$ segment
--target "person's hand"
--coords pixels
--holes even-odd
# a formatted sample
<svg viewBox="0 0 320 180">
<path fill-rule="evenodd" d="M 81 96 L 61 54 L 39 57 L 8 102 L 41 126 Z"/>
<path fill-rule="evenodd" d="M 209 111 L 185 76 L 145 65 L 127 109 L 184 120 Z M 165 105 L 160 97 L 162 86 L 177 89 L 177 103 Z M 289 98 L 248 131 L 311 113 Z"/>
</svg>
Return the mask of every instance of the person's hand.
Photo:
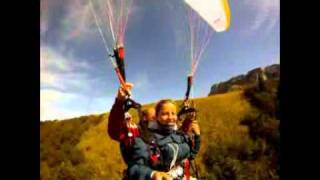
<svg viewBox="0 0 320 180">
<path fill-rule="evenodd" d="M 187 100 L 186 99 L 183 103 L 183 106 L 189 107 L 190 106 L 190 102 Z"/>
<path fill-rule="evenodd" d="M 120 100 L 125 100 L 126 98 L 126 94 L 127 96 L 126 92 L 127 90 L 130 94 L 131 89 L 133 88 L 133 84 L 128 82 L 124 84 L 126 85 L 125 86 L 121 85 L 119 89 L 117 94 L 117 98 Z"/>
<path fill-rule="evenodd" d="M 193 120 L 190 125 L 189 130 L 190 131 L 194 133 L 196 135 L 200 135 L 200 128 L 198 122 L 199 121 Z"/>
<path fill-rule="evenodd" d="M 173 176 L 172 178 L 168 173 L 159 171 L 155 171 L 152 177 L 152 180 L 173 180 Z"/>
</svg>

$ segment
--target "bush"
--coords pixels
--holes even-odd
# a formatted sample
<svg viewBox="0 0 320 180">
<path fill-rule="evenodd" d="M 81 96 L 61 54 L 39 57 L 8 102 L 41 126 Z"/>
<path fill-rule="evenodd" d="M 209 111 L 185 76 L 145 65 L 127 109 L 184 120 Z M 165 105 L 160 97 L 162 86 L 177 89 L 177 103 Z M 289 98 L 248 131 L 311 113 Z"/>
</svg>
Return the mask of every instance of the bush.
<svg viewBox="0 0 320 180">
<path fill-rule="evenodd" d="M 68 161 L 65 163 L 66 162 L 61 163 L 61 164 L 58 169 L 57 178 L 57 179 L 62 180 L 77 180 L 77 177 L 76 172 L 72 165 L 70 161 Z"/>
<path fill-rule="evenodd" d="M 43 161 L 40 163 L 40 170 L 41 168 L 40 175 L 40 180 L 50 180 L 50 169 L 47 163 Z"/>
<path fill-rule="evenodd" d="M 73 148 L 70 155 L 70 160 L 72 164 L 73 165 L 75 166 L 84 162 L 85 160 L 83 153 L 79 150 L 74 148 Z"/>
<path fill-rule="evenodd" d="M 208 179 L 221 180 L 237 180 L 248 179 L 271 180 L 279 179 L 279 142 L 280 138 L 279 127 L 280 121 L 278 121 L 276 116 L 279 112 L 279 102 L 277 99 L 277 91 L 278 87 L 276 81 L 267 81 L 256 86 L 252 86 L 245 89 L 244 95 L 254 108 L 240 121 L 240 125 L 247 126 L 249 131 L 250 139 L 241 143 L 232 142 L 216 144 L 210 143 L 203 156 L 203 162 L 208 173 Z"/>
<path fill-rule="evenodd" d="M 242 168 L 241 161 L 237 158 L 239 154 L 233 152 L 240 152 L 238 151 L 234 151 L 235 149 L 222 144 L 220 145 L 211 145 L 208 147 L 206 152 L 205 152 L 203 160 L 206 168 L 209 173 L 208 177 L 209 179 L 226 180 L 232 180 L 241 179 L 241 175 Z"/>
</svg>

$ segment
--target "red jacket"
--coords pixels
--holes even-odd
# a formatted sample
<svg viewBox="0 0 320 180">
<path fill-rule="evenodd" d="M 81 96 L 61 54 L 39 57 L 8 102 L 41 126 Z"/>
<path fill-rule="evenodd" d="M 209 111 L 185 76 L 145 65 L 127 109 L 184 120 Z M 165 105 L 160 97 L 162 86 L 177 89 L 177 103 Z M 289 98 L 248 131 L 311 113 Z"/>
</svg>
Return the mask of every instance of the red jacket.
<svg viewBox="0 0 320 180">
<path fill-rule="evenodd" d="M 125 144 L 130 143 L 130 145 L 132 141 L 135 137 L 140 136 L 140 132 L 138 127 L 133 121 L 129 122 L 125 120 L 124 111 L 123 109 L 124 101 L 120 100 L 116 98 L 115 102 L 113 105 L 109 115 L 108 122 L 108 133 L 111 138 L 119 142 L 124 142 Z"/>
</svg>

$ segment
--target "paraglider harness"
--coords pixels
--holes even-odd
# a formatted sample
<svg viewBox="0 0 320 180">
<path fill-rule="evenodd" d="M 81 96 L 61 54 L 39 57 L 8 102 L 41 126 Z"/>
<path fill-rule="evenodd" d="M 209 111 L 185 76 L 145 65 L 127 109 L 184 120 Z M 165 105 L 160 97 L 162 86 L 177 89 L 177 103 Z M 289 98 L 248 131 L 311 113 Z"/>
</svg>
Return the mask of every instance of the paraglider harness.
<svg viewBox="0 0 320 180">
<path fill-rule="evenodd" d="M 180 130 L 176 131 L 172 134 L 173 136 L 164 135 L 171 132 L 169 131 L 163 134 L 164 129 L 160 128 L 152 128 L 159 126 L 155 123 L 150 125 L 150 129 L 147 129 L 144 134 L 143 132 L 140 137 L 145 142 L 148 154 L 148 161 L 150 164 L 151 169 L 156 170 L 164 171 L 168 173 L 174 180 L 180 180 L 186 177 L 190 177 L 189 169 L 190 167 L 190 159 L 186 159 L 177 161 L 179 152 L 179 146 L 177 143 L 183 142 L 181 141 L 176 141 L 176 137 L 175 139 L 174 136 L 179 135 L 183 136 L 187 143 L 191 145 L 190 139 L 187 134 Z M 163 149 L 166 145 L 165 149 L 168 148 L 173 150 L 168 152 L 172 152 L 172 158 L 167 159 L 168 155 L 166 153 L 167 151 L 162 151 L 162 147 Z M 189 180 L 189 178 L 186 179 Z"/>
<path fill-rule="evenodd" d="M 180 133 L 186 136 L 189 127 L 192 122 L 193 119 L 188 119 L 188 118 L 183 120 L 182 116 L 185 115 L 189 115 L 193 113 L 197 113 L 197 111 L 195 107 L 193 102 L 190 102 L 189 97 L 190 91 L 192 84 L 192 76 L 188 76 L 188 82 L 187 91 L 182 106 L 179 111 L 177 116 L 179 121 L 183 121 L 180 130 L 176 133 Z M 197 164 L 191 162 L 194 160 L 192 156 L 189 158 L 184 160 L 180 163 L 174 166 L 170 165 L 170 169 L 167 169 L 168 173 L 172 176 L 174 180 L 180 180 L 184 178 L 185 175 L 186 179 L 187 180 L 189 180 L 191 176 L 190 173 L 190 167 L 192 168 L 196 175 L 197 180 L 199 177 Z M 152 141 L 148 140 L 149 141 L 148 145 L 148 149 L 152 166 L 156 166 L 160 163 L 159 159 L 161 159 L 161 153 L 159 147 L 160 144 L 163 144 L 163 142 L 157 142 L 153 139 Z M 177 155 L 178 151 L 172 144 L 172 148 L 174 152 L 174 156 L 178 156 Z M 192 137 L 191 138 L 191 143 L 190 145 L 194 148 L 195 144 Z M 173 162 L 175 163 L 175 157 L 174 158 Z M 196 114 L 194 118 L 195 120 L 196 118 Z"/>
<path fill-rule="evenodd" d="M 193 120 L 196 120 L 197 112 L 198 112 L 194 106 L 194 102 L 187 99 L 186 98 L 183 102 L 182 107 L 181 107 L 179 112 L 178 113 L 178 120 L 182 122 L 180 129 L 183 133 L 187 133 L 190 126 Z M 190 158 L 185 160 L 184 169 L 186 180 L 189 180 L 191 175 L 190 174 L 190 168 L 191 166 L 192 170 L 195 174 L 197 179 L 199 179 L 199 176 L 198 167 L 193 157 Z M 194 147 L 195 147 L 194 137 L 192 135 L 191 137 L 191 146 Z M 192 112 L 193 113 L 195 114 L 193 118 L 188 118 L 192 116 Z M 185 118 L 182 117 L 184 116 Z"/>
<path fill-rule="evenodd" d="M 150 157 L 149 159 L 151 164 L 153 168 L 157 169 L 157 167 L 161 169 L 165 169 L 173 178 L 173 180 L 182 180 L 185 176 L 186 180 L 190 180 L 191 175 L 190 172 L 190 167 L 195 174 L 197 179 L 199 179 L 198 167 L 193 157 L 184 160 L 178 164 L 171 164 L 169 170 L 167 162 L 162 162 L 162 158 L 160 148 L 161 144 L 164 144 L 165 140 L 160 142 L 155 139 L 151 137 L 141 137 L 146 141 L 148 145 L 148 152 Z M 179 121 L 182 121 L 182 125 L 177 133 L 180 133 L 186 136 L 188 129 L 194 119 L 195 121 L 197 111 L 192 100 L 191 102 L 188 97 L 189 97 L 192 81 L 192 77 L 188 77 L 188 86 L 185 100 L 184 100 L 180 109 L 177 115 Z M 171 144 L 174 154 L 174 157 L 171 163 L 173 162 L 175 163 L 175 159 L 178 154 L 178 149 Z M 190 145 L 195 148 L 194 138 L 195 137 L 191 137 Z M 189 119 L 189 118 L 192 113 L 195 113 L 193 118 Z M 187 118 L 183 119 L 184 114 Z"/>
<path fill-rule="evenodd" d="M 123 108 L 125 116 L 126 130 L 124 134 L 123 132 L 120 136 L 120 142 L 121 140 L 124 144 L 122 151 L 123 151 L 125 152 L 123 153 L 128 155 L 132 153 L 132 147 L 134 143 L 134 140 L 135 138 L 140 136 L 140 134 L 139 127 L 135 124 L 132 121 L 132 119 L 128 121 L 126 118 L 126 115 L 130 113 L 128 111 L 132 108 L 136 109 L 140 115 L 141 113 L 141 104 L 137 103 L 137 102 L 130 98 L 130 96 L 127 96 L 122 108 Z M 123 173 L 123 175 L 122 180 L 128 180 L 129 178 L 127 173 L 127 169 L 124 169 L 122 173 Z"/>
<path fill-rule="evenodd" d="M 193 76 L 189 75 L 187 79 L 187 88 L 185 96 L 185 98 L 180 109 L 178 113 L 178 119 L 181 123 L 182 120 L 182 123 L 180 129 L 182 132 L 187 133 L 190 126 L 192 122 L 193 121 L 197 119 L 197 112 L 198 112 L 195 107 L 194 102 L 189 99 L 190 92 L 192 85 Z M 190 180 L 190 167 L 191 167 L 196 176 L 197 179 L 200 179 L 199 174 L 198 167 L 193 156 L 185 161 L 184 171 L 185 171 L 186 180 Z M 194 137 L 191 137 L 191 147 L 195 147 Z M 184 116 L 185 118 L 182 117 Z"/>
<path fill-rule="evenodd" d="M 173 179 L 174 180 L 180 180 L 184 178 L 184 176 L 186 176 L 188 180 L 189 180 L 190 175 L 189 170 L 190 164 L 190 160 L 188 159 L 183 160 L 183 161 L 178 163 L 178 165 L 176 162 L 178 155 L 179 148 L 177 144 L 166 143 L 167 139 L 166 138 L 159 141 L 156 141 L 154 138 L 151 142 L 147 143 L 148 152 L 150 157 L 150 161 L 152 169 L 161 169 L 167 172 Z M 164 145 L 165 144 L 167 144 L 173 151 L 173 159 L 169 162 L 170 161 L 165 161 L 162 159 L 166 157 L 161 153 L 160 148 L 160 147 Z"/>
<path fill-rule="evenodd" d="M 140 111 L 141 105 L 130 98 L 128 97 L 125 101 L 123 106 L 125 119 L 125 127 L 126 125 L 125 133 L 121 133 L 120 136 L 120 140 L 125 143 L 125 148 L 129 150 L 131 146 L 132 146 L 134 142 L 134 138 L 140 136 L 140 132 L 138 127 L 132 120 L 132 118 L 128 111 L 132 108 L 136 109 L 139 113 Z"/>
<path fill-rule="evenodd" d="M 190 172 L 190 167 L 195 174 L 197 179 L 199 179 L 198 167 L 192 157 L 183 160 L 183 161 L 176 164 L 176 159 L 178 155 L 178 149 L 177 145 L 171 144 L 169 142 L 168 146 L 173 150 L 173 160 L 170 162 L 164 162 L 163 159 L 164 157 L 160 151 L 160 147 L 165 144 L 167 144 L 167 139 L 163 139 L 159 141 L 152 136 L 146 138 L 142 137 L 147 143 L 147 147 L 149 155 L 150 164 L 153 169 L 163 169 L 175 180 L 180 180 L 185 178 L 185 180 L 190 180 L 191 175 Z M 184 100 L 183 105 L 178 113 L 178 120 L 183 121 L 183 125 L 181 127 L 177 132 L 177 133 L 182 135 L 191 140 L 190 142 L 190 146 L 194 147 L 195 144 L 192 138 L 187 137 L 188 128 L 192 122 L 193 119 L 185 119 L 183 120 L 182 116 L 187 115 L 191 113 L 197 113 L 196 107 L 195 109 L 192 102 L 191 106 L 189 102 Z"/>
<path fill-rule="evenodd" d="M 137 125 L 132 122 L 132 119 L 130 120 L 126 119 L 128 118 L 132 118 L 131 115 L 129 114 L 129 110 L 133 108 L 137 110 L 140 117 L 141 117 L 141 107 L 142 107 L 140 103 L 138 103 L 131 98 L 131 96 L 130 92 L 125 89 L 126 97 L 126 98 L 122 107 L 124 114 L 126 126 L 125 132 L 120 134 L 120 141 L 125 143 L 123 149 L 124 147 L 125 154 L 130 154 L 131 152 L 131 146 L 133 145 L 135 137 L 140 136 L 140 133 L 138 128 Z M 124 47 L 122 46 L 118 46 L 113 50 L 113 54 L 109 54 L 109 56 L 115 58 L 116 64 L 117 66 L 115 70 L 118 77 L 119 81 L 122 86 L 125 86 L 126 79 L 125 72 L 125 65 L 124 60 L 125 54 Z M 122 180 L 127 180 L 128 178 L 127 170 L 126 168 L 123 172 L 123 176 Z"/>
</svg>

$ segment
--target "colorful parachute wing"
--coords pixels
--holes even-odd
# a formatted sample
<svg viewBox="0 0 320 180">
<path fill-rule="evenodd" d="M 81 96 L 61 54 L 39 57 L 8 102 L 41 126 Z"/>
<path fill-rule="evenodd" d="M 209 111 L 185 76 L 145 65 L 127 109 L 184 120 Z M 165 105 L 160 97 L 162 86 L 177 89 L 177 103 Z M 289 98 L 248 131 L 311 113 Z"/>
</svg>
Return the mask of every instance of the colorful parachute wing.
<svg viewBox="0 0 320 180">
<path fill-rule="evenodd" d="M 229 28 L 230 24 L 230 10 L 229 5 L 227 0 L 185 0 L 186 4 L 191 8 L 208 23 L 210 27 L 212 27 L 215 31 L 220 32 L 225 31 Z"/>
</svg>

